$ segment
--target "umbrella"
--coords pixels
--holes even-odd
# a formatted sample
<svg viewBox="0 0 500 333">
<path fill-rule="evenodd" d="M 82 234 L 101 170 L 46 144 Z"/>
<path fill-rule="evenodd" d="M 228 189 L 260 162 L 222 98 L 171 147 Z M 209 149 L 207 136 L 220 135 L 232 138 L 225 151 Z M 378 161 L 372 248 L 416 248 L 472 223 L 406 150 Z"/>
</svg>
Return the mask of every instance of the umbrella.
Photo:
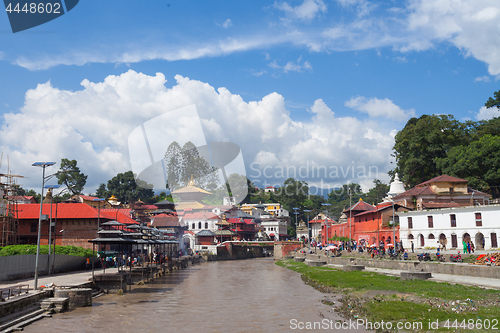
<svg viewBox="0 0 500 333">
<path fill-rule="evenodd" d="M 386 246 L 391 247 L 395 246 L 394 245 L 390 243 L 389 243 L 387 244 L 386 245 Z"/>
<path fill-rule="evenodd" d="M 331 245 L 326 248 L 328 250 L 338 249 L 338 247 L 334 245 Z"/>
<path fill-rule="evenodd" d="M 377 245 L 375 244 L 373 244 L 369 247 L 377 247 Z"/>
</svg>

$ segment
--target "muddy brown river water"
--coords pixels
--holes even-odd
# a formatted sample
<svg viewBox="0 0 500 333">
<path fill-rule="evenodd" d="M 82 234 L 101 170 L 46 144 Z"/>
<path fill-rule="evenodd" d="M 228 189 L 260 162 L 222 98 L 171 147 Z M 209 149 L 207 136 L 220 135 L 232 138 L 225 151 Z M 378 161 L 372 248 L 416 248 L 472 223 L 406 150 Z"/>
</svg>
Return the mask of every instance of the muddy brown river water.
<svg viewBox="0 0 500 333">
<path fill-rule="evenodd" d="M 80 308 L 36 322 L 25 328 L 26 333 L 87 332 L 129 332 L 133 333 L 154 332 L 321 332 L 365 331 L 362 327 L 355 330 L 338 328 L 343 320 L 345 328 L 348 324 L 332 310 L 332 306 L 320 303 L 325 297 L 336 302 L 337 296 L 322 293 L 303 283 L 299 274 L 276 265 L 273 259 L 262 258 L 247 260 L 211 262 L 193 265 L 186 269 L 175 272 L 146 285 L 133 287 L 132 291 L 123 296 L 107 295 L 94 299 L 92 307 Z M 316 324 L 316 330 L 312 325 Z"/>
</svg>

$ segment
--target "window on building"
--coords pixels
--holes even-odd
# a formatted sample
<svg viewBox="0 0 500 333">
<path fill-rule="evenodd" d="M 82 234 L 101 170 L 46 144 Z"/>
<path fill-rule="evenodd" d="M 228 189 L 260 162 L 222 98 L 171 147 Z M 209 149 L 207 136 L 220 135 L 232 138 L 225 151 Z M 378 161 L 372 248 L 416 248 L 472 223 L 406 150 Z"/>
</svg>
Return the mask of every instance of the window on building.
<svg viewBox="0 0 500 333">
<path fill-rule="evenodd" d="M 410 229 L 414 228 L 413 227 L 412 217 L 408 217 L 408 228 Z"/>
<path fill-rule="evenodd" d="M 202 225 L 200 221 L 198 224 L 198 229 L 201 229 L 202 227 Z"/>
<path fill-rule="evenodd" d="M 433 216 L 428 216 L 428 228 L 433 228 Z"/>
<path fill-rule="evenodd" d="M 482 226 L 482 218 L 481 213 L 475 213 L 476 226 Z"/>
<path fill-rule="evenodd" d="M 497 242 L 497 234 L 495 233 L 491 233 L 490 236 L 491 242 L 491 246 L 492 248 L 496 248 L 498 247 Z"/>
<path fill-rule="evenodd" d="M 192 229 L 195 229 L 195 223 L 192 223 Z"/>
<path fill-rule="evenodd" d="M 208 222 L 205 222 L 205 229 L 208 229 Z"/>
<path fill-rule="evenodd" d="M 431 233 L 428 237 L 428 239 L 435 239 L 435 236 L 432 234 Z"/>
<path fill-rule="evenodd" d="M 414 238 L 415 237 L 411 234 L 409 234 L 408 237 L 408 239 L 413 240 Z"/>
<path fill-rule="evenodd" d="M 30 226 L 30 232 L 32 233 L 37 232 L 37 223 L 31 223 Z"/>
<path fill-rule="evenodd" d="M 454 214 L 450 214 L 450 219 L 451 227 L 456 227 L 456 215 Z"/>
</svg>

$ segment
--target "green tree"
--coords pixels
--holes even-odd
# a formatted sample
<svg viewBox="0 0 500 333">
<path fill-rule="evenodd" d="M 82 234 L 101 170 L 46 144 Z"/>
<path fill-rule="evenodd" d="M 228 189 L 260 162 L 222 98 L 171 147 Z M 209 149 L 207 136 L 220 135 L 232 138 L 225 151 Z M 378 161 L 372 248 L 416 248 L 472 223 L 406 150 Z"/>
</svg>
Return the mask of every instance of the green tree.
<svg viewBox="0 0 500 333">
<path fill-rule="evenodd" d="M 390 188 L 390 186 L 384 183 L 378 179 L 374 179 L 373 184 L 374 182 L 374 187 L 370 189 L 366 195 L 366 200 L 370 202 L 374 202 L 377 203 L 387 196 L 387 194 Z"/>
<path fill-rule="evenodd" d="M 108 191 L 105 184 L 103 183 L 101 183 L 98 188 L 95 194 L 98 198 L 105 198 L 103 199 L 109 198 Z"/>
<path fill-rule="evenodd" d="M 24 195 L 27 196 L 33 196 L 36 201 L 36 202 L 40 203 L 40 198 L 41 196 L 39 192 L 38 194 L 35 190 L 31 189 L 27 191 L 26 191 Z"/>
<path fill-rule="evenodd" d="M 303 181 L 296 180 L 293 178 L 289 178 L 284 182 L 284 186 L 279 189 L 276 197 L 281 204 L 290 212 L 293 212 L 293 207 L 302 207 L 304 202 L 308 198 L 309 192 L 309 188 L 307 182 Z"/>
<path fill-rule="evenodd" d="M 58 179 L 58 184 L 61 185 L 63 184 L 70 189 L 68 190 L 73 194 L 81 194 L 86 183 L 87 175 L 81 173 L 76 160 L 71 160 L 64 158 L 61 161 L 60 171 L 55 175 Z"/>
<path fill-rule="evenodd" d="M 407 123 L 403 130 L 399 131 L 395 137 L 394 154 L 397 165 L 392 174 L 396 172 L 401 176 L 403 182 L 412 187 L 420 183 L 444 173 L 435 162 L 439 159 L 446 158 L 447 152 L 453 147 L 464 145 L 470 143 L 475 133 L 475 128 L 474 123 L 470 122 L 462 123 L 458 121 L 451 115 L 424 115 L 419 118 L 411 118 Z"/>
<path fill-rule="evenodd" d="M 357 183 L 348 183 L 350 184 L 345 184 L 340 188 L 332 190 L 328 195 L 328 202 L 332 205 L 326 208 L 330 216 L 340 217 L 343 210 L 356 203 L 361 198 L 365 198 L 366 195 L 362 192 L 361 186 Z"/>
<path fill-rule="evenodd" d="M 495 107 L 498 109 L 500 109 L 500 90 L 495 92 L 494 93 L 494 98 L 490 97 L 489 98 L 485 104 L 486 107 L 489 108 Z"/>
<path fill-rule="evenodd" d="M 140 199 L 143 201 L 147 201 L 154 196 L 154 192 L 151 186 L 142 181 L 138 180 L 137 183 L 132 171 L 126 171 L 128 172 L 118 174 L 110 180 L 108 181 L 107 186 L 106 197 L 113 195 L 120 201 L 128 203 L 136 201 Z M 102 192 L 102 183 L 98 190 L 100 195 Z"/>
<path fill-rule="evenodd" d="M 444 173 L 454 176 L 466 179 L 469 181 L 468 185 L 472 188 L 490 193 L 496 198 L 500 197 L 500 193 L 499 189 L 500 183 L 500 136 L 493 136 L 488 134 L 466 146 L 453 147 L 449 152 L 446 158 L 439 159 L 437 163 Z"/>
</svg>

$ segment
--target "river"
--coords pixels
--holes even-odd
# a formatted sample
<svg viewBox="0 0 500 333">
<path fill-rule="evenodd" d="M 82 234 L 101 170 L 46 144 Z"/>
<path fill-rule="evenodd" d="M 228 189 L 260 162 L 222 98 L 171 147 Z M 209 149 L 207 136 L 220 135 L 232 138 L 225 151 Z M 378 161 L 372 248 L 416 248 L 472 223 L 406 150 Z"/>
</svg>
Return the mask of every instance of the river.
<svg viewBox="0 0 500 333">
<path fill-rule="evenodd" d="M 321 299 L 338 300 L 336 295 L 324 294 L 305 284 L 297 273 L 276 265 L 272 257 L 247 260 L 211 262 L 193 265 L 184 270 L 180 270 L 142 286 L 134 286 L 132 290 L 123 296 L 107 295 L 94 299 L 92 307 L 80 308 L 53 316 L 34 323 L 25 328 L 25 332 L 31 333 L 84 332 L 129 332 L 133 333 L 154 332 L 295 332 L 317 323 L 324 326 L 320 329 L 303 331 L 339 331 L 332 328 L 336 321 L 339 326 L 342 319 L 332 310 L 332 306 L 321 303 Z M 361 329 L 353 331 L 365 331 Z"/>
</svg>

